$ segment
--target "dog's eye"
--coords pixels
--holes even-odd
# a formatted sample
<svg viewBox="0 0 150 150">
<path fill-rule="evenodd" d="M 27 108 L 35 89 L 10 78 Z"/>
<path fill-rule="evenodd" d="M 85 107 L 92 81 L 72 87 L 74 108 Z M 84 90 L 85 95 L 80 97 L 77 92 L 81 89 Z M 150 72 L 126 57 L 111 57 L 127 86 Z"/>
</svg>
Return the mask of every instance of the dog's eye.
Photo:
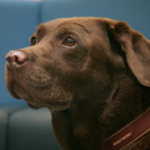
<svg viewBox="0 0 150 150">
<path fill-rule="evenodd" d="M 34 36 L 31 40 L 31 45 L 35 45 L 37 42 L 37 38 L 35 37 Z"/>
<path fill-rule="evenodd" d="M 72 46 L 76 44 L 74 43 L 76 43 L 74 39 L 70 37 L 68 37 L 64 42 L 64 44 L 68 46 Z"/>
</svg>

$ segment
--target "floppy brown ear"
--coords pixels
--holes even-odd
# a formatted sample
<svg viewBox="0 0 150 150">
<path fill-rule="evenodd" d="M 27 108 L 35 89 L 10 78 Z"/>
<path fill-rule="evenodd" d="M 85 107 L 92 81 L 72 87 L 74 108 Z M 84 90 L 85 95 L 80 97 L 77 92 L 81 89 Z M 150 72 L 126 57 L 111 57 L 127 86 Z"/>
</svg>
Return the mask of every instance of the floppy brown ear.
<svg viewBox="0 0 150 150">
<path fill-rule="evenodd" d="M 129 67 L 137 79 L 142 85 L 146 86 L 150 86 L 150 42 L 141 34 L 131 29 L 128 24 L 122 21 L 119 22 L 107 21 L 106 25 L 108 34 L 112 40 L 118 44 L 121 49 L 125 54 L 126 59 Z"/>
</svg>

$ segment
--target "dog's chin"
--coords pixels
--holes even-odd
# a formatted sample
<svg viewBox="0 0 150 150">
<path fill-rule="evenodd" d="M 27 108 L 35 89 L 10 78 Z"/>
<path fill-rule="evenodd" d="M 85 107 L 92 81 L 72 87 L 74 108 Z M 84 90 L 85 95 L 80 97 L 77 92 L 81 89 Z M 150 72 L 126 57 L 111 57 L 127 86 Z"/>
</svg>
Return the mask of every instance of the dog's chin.
<svg viewBox="0 0 150 150">
<path fill-rule="evenodd" d="M 31 104 L 27 102 L 28 106 L 33 109 L 39 109 L 45 107 L 43 106 L 38 106 Z"/>
<path fill-rule="evenodd" d="M 69 103 L 57 103 L 59 102 L 56 103 L 52 102 L 54 103 L 49 103 L 49 102 L 44 104 L 44 105 L 37 104 L 33 104 L 32 102 L 32 104 L 28 102 L 26 103 L 28 104 L 30 108 L 35 109 L 39 109 L 45 107 L 46 107 L 51 111 L 58 111 L 68 109 L 70 105 Z"/>
<path fill-rule="evenodd" d="M 60 102 L 62 103 L 58 102 L 53 103 L 55 102 L 51 103 L 47 103 L 47 106 L 46 107 L 51 111 L 58 111 L 68 109 L 70 107 L 70 103 L 64 102 Z"/>
</svg>

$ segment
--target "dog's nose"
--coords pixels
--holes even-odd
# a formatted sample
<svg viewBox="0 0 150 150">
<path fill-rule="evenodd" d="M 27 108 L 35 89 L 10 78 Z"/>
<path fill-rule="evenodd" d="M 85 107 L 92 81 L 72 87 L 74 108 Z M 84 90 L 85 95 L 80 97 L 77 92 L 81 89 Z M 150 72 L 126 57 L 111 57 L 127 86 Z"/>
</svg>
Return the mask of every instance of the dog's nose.
<svg viewBox="0 0 150 150">
<path fill-rule="evenodd" d="M 27 58 L 26 54 L 25 53 L 21 51 L 17 51 L 13 50 L 14 51 L 10 51 L 6 56 L 6 59 L 11 67 L 15 67 L 19 65 L 19 66 L 26 62 Z"/>
</svg>

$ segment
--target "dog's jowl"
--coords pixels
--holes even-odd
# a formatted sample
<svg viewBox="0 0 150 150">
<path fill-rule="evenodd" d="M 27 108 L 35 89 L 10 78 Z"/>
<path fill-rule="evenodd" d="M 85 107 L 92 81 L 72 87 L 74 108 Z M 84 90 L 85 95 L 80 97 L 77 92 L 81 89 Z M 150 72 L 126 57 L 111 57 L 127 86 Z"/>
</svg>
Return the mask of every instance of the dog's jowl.
<svg viewBox="0 0 150 150">
<path fill-rule="evenodd" d="M 47 107 L 51 112 L 53 129 L 58 142 L 63 150 L 145 150 L 150 148 L 150 70 L 150 42 L 140 33 L 131 29 L 129 25 L 122 21 L 116 21 L 105 18 L 82 17 L 80 18 L 64 18 L 51 21 L 40 25 L 35 33 L 31 37 L 31 46 L 24 48 L 10 51 L 6 56 L 7 61 L 5 75 L 6 85 L 12 96 L 18 99 L 24 99 L 31 108 L 37 109 L 43 107 Z"/>
</svg>

